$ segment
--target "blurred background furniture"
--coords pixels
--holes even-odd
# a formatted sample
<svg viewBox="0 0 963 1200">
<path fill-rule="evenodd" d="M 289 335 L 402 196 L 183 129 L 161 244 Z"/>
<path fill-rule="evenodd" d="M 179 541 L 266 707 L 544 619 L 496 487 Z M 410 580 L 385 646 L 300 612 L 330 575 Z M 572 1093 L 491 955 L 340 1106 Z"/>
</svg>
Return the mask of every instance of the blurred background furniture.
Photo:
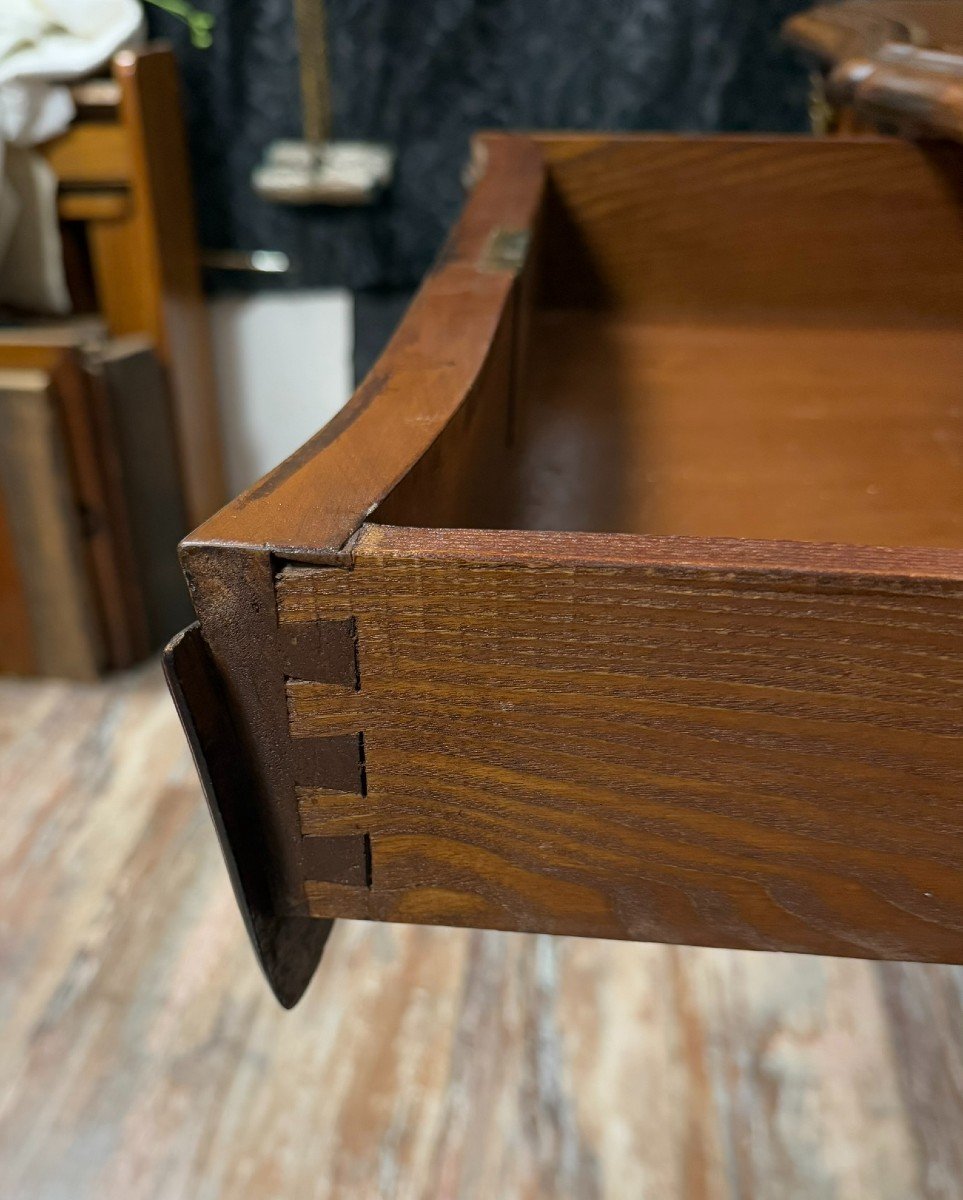
<svg viewBox="0 0 963 1200">
<path fill-rule="evenodd" d="M 0 670 L 84 678 L 135 662 L 167 639 L 185 615 L 186 592 L 176 564 L 176 542 L 193 523 L 214 511 L 225 498 L 217 408 L 174 59 L 168 48 L 156 45 L 117 53 L 108 76 L 82 81 L 72 88 L 78 116 L 67 132 L 42 147 L 59 183 L 58 205 L 72 315 L 54 320 L 10 311 L 0 327 L 0 422 L 5 434 L 0 463 Z"/>
<path fill-rule="evenodd" d="M 0 679 L 0 922 L 4 970 L 0 971 L 0 1192 L 5 1200 L 217 1200 L 525 1197 L 529 1200 L 623 1200 L 627 1197 L 811 1200 L 963 1200 L 963 967 L 703 948 L 338 920 L 318 975 L 298 1009 L 283 1012 L 263 984 L 243 933 L 187 748 L 155 660 L 93 683 Z M 431 150 L 432 126 L 499 125 L 521 108 L 570 124 L 639 128 L 804 128 L 806 72 L 774 42 L 778 19 L 802 4 L 749 0 L 600 0 L 586 29 L 584 1 L 330 0 L 338 102 L 356 125 L 381 118 L 401 130 L 406 206 L 425 202 L 418 220 L 433 231 L 439 206 L 457 205 L 461 150 Z M 297 90 L 289 0 L 200 0 L 219 17 L 210 51 L 178 44 L 190 99 L 205 245 L 294 248 L 315 241 L 348 260 L 358 247 L 335 215 L 280 213 L 242 190 L 264 144 L 298 130 Z M 287 350 L 338 311 L 338 347 L 350 345 L 351 296 L 318 270 L 320 247 L 274 283 L 324 288 L 324 313 L 316 292 L 217 299 L 244 318 L 218 346 L 219 377 L 232 403 L 259 369 L 269 401 L 264 417 L 300 441 L 289 398 L 301 375 L 306 419 L 323 420 L 323 376 L 347 366 L 315 335 L 308 372 Z M 415 241 L 382 211 L 378 247 L 408 253 Z M 354 292 L 358 339 L 377 340 L 363 312 L 381 294 Z M 218 285 L 262 287 L 267 277 L 222 276 Z"/>
<path fill-rule="evenodd" d="M 89 303 L 88 287 L 109 335 L 147 334 L 169 376 L 187 517 L 191 524 L 214 511 L 225 499 L 218 422 L 192 197 L 175 62 L 169 46 L 157 45 L 117 53 L 108 78 L 80 84 L 74 90 L 79 117 L 71 129 L 46 147 L 46 157 L 60 178 L 60 214 L 68 227 L 76 304 L 83 308 Z"/>
<path fill-rule="evenodd" d="M 845 0 L 841 3 L 822 5 L 791 17 L 784 26 L 785 37 L 808 57 L 814 66 L 811 111 L 818 131 L 839 133 L 880 132 L 959 139 L 963 136 L 963 19 L 956 0 Z"/>
</svg>

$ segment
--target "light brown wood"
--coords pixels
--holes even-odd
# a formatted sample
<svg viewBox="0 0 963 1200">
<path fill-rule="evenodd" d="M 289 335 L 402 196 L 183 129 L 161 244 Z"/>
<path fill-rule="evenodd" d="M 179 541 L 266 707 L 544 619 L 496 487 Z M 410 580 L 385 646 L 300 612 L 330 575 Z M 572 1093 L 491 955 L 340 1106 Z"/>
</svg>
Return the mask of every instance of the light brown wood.
<svg viewBox="0 0 963 1200">
<path fill-rule="evenodd" d="M 78 122 L 60 136 L 44 146 L 44 155 L 62 186 L 81 186 L 127 185 L 132 181 L 133 165 L 129 131 L 121 122 L 98 122 Z"/>
<path fill-rule="evenodd" d="M 955 326 L 959 314 L 956 284 L 963 262 L 963 245 L 959 233 L 960 163 L 958 149 L 871 138 L 827 140 L 760 136 L 726 138 L 645 136 L 541 137 L 557 203 L 546 211 L 550 251 L 545 256 L 541 305 L 636 311 L 655 321 L 727 321 L 777 325 L 783 322 L 841 327 L 941 322 Z"/>
<path fill-rule="evenodd" d="M 5 1095 L 0 1110 L 0 1184 L 8 1200 L 181 1200 L 197 1197 L 393 1200 L 506 1198 L 619 1200 L 648 1195 L 693 1200 L 799 1197 L 809 1200 L 962 1200 L 963 969 L 354 922 L 338 922 L 318 976 L 298 1010 L 286 1014 L 272 1000 L 249 953 L 184 742 L 155 664 L 96 686 L 0 681 L 0 921 L 4 930 L 0 1033 Z"/>
<path fill-rule="evenodd" d="M 772 362 L 785 347 L 785 377 L 807 365 L 793 355 L 807 349 L 803 328 L 836 330 L 855 382 L 860 371 L 876 379 L 873 335 L 853 333 L 852 349 L 844 331 L 956 329 L 963 251 L 955 186 L 962 170 L 957 153 L 881 139 L 816 143 L 796 138 L 669 138 L 654 136 L 546 136 L 534 141 L 494 135 L 484 140 L 486 168 L 439 268 L 428 277 L 398 335 L 344 412 L 284 464 L 194 532 L 191 544 L 268 546 L 292 559 L 323 561 L 335 554 L 377 502 L 394 523 L 429 523 L 438 488 L 425 485 L 429 503 L 385 495 L 412 473 L 459 412 L 492 359 L 499 331 L 507 319 L 516 330 L 527 314 L 507 309 L 516 292 L 516 272 L 478 269 L 488 241 L 497 230 L 541 229 L 539 254 L 531 266 L 540 286 L 530 300 L 538 312 L 569 308 L 663 324 L 682 323 L 734 331 L 733 360 L 744 336 L 773 334 Z M 907 337 L 891 354 L 907 375 L 915 369 L 926 341 Z M 948 373 L 955 369 L 954 340 L 930 342 Z M 814 335 L 812 345 L 824 362 L 834 335 Z M 392 439 L 377 436 L 386 422 L 396 430 Z M 548 201 L 543 198 L 546 168 L 552 184 Z M 897 217 L 909 210 L 917 217 L 911 224 Z"/>
<path fill-rule="evenodd" d="M 141 51 L 122 51 L 113 60 L 113 76 L 120 89 L 119 113 L 130 134 L 133 173 L 131 185 L 132 212 L 128 220 L 98 225 L 93 250 L 97 272 L 105 287 L 105 314 L 112 334 L 145 333 L 151 336 L 170 374 L 187 511 L 191 523 L 205 519 L 226 499 L 221 443 L 206 309 L 202 293 L 190 178 L 174 60 L 168 48 L 158 45 Z M 140 265 L 135 273 L 126 266 L 134 260 Z"/>
<path fill-rule="evenodd" d="M 208 518 L 226 499 L 217 406 L 205 305 L 203 298 L 189 170 L 174 60 L 169 47 L 154 43 L 138 50 L 124 50 L 114 57 L 106 94 L 80 106 L 80 118 L 65 135 L 42 148 L 61 184 L 59 209 L 64 220 L 84 222 L 98 305 L 111 335 L 145 334 L 152 339 L 170 376 L 183 484 L 191 524 Z"/>
</svg>

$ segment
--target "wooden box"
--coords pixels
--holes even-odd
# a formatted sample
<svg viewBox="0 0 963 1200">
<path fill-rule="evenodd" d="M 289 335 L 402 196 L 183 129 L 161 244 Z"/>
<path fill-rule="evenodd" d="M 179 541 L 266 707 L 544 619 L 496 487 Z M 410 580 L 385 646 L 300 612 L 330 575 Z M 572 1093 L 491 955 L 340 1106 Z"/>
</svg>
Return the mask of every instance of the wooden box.
<svg viewBox="0 0 963 1200">
<path fill-rule="evenodd" d="M 346 409 L 290 459 L 194 533 L 181 551 L 200 623 L 171 648 L 168 665 L 255 943 L 280 999 L 292 1004 L 312 972 L 334 916 L 898 959 L 963 961 L 963 344 L 961 337 L 961 147 L 883 138 L 484 136 L 476 144 L 473 193 L 452 236 L 387 350 Z"/>
</svg>

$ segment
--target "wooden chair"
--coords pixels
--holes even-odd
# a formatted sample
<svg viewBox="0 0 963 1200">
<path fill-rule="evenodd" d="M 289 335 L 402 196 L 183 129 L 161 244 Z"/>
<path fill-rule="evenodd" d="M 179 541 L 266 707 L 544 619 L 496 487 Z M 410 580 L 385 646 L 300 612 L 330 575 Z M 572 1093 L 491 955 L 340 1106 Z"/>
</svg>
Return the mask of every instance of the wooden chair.
<svg viewBox="0 0 963 1200">
<path fill-rule="evenodd" d="M 89 80 L 74 87 L 79 117 L 66 133 L 43 148 L 61 183 L 59 206 L 62 221 L 79 228 L 91 265 L 94 301 L 111 335 L 146 334 L 151 338 L 170 376 L 187 511 L 192 524 L 207 518 L 226 498 L 207 316 L 202 292 L 191 188 L 174 59 L 169 47 L 156 43 L 140 50 L 125 50 L 114 56 L 109 79 Z"/>
</svg>

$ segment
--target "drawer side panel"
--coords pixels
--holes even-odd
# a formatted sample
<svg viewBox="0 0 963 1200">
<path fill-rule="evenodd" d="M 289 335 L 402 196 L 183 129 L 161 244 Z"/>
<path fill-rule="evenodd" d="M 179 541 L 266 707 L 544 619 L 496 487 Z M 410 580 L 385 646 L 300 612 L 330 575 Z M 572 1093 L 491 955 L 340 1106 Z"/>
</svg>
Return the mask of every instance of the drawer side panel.
<svg viewBox="0 0 963 1200">
<path fill-rule="evenodd" d="M 782 568 L 744 549 L 744 566 L 646 553 L 674 539 L 622 538 L 620 555 L 491 555 L 485 546 L 506 535 L 441 533 L 366 527 L 347 579 L 357 631 L 361 685 L 354 711 L 364 732 L 366 792 L 356 820 L 343 796 L 331 796 L 329 829 L 323 792 L 299 786 L 301 820 L 332 837 L 362 832 L 370 839 L 370 887 L 307 877 L 304 894 L 312 914 L 869 957 L 950 961 L 963 960 L 963 741 L 963 580 L 892 555 L 870 570 L 831 569 L 841 550 Z M 286 688 L 293 740 L 324 735 L 332 725 L 330 690 L 306 680 Z M 282 628 L 311 621 L 314 571 L 287 572 L 279 582 L 278 613 Z M 527 535 L 528 545 L 560 546 L 566 535 Z M 583 537 L 570 544 L 598 548 L 614 539 Z"/>
</svg>

